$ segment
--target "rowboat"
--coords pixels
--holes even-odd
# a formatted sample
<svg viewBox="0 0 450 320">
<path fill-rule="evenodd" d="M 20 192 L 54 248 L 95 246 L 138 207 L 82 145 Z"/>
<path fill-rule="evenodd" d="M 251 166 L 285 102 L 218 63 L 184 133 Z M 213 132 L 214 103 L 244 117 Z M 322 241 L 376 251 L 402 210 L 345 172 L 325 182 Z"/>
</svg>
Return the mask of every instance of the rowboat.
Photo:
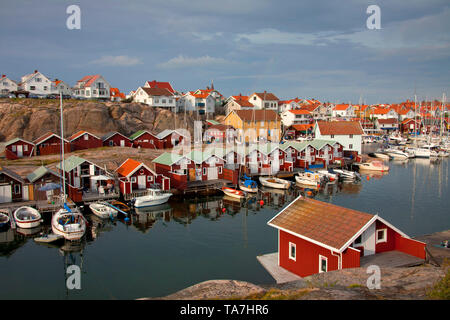
<svg viewBox="0 0 450 320">
<path fill-rule="evenodd" d="M 227 187 L 223 187 L 222 190 L 226 195 L 234 198 L 241 199 L 245 197 L 245 195 L 243 191 L 234 189 L 232 188 Z"/>
<path fill-rule="evenodd" d="M 240 180 L 239 184 L 239 188 L 244 191 L 252 193 L 257 193 L 258 191 L 258 187 L 256 181 L 252 180 L 246 176 L 245 175 L 244 179 Z"/>
<path fill-rule="evenodd" d="M 112 208 L 111 207 L 100 202 L 96 202 L 98 203 L 90 203 L 89 207 L 94 214 L 99 217 L 104 219 L 105 218 L 116 217 L 118 213 L 118 211 Z"/>
<path fill-rule="evenodd" d="M 117 208 L 121 210 L 121 211 L 128 212 L 132 209 L 127 205 L 124 203 L 117 200 L 115 200 L 111 202 L 111 206 L 112 205 Z"/>
<path fill-rule="evenodd" d="M 27 229 L 34 228 L 40 225 L 42 221 L 41 215 L 38 210 L 35 209 L 31 207 L 25 206 L 21 206 L 23 207 L 20 207 L 14 211 L 14 218 L 18 227 L 23 229 Z"/>
<path fill-rule="evenodd" d="M 281 189 L 287 189 L 291 186 L 291 182 L 287 181 L 283 179 L 272 177 L 259 177 L 259 180 L 263 186 L 272 188 Z"/>
<path fill-rule="evenodd" d="M 319 174 L 315 173 L 308 172 L 304 172 L 302 173 L 298 173 L 295 177 L 296 182 L 303 185 L 310 185 L 315 187 L 319 187 L 320 186 L 321 178 Z"/>
</svg>

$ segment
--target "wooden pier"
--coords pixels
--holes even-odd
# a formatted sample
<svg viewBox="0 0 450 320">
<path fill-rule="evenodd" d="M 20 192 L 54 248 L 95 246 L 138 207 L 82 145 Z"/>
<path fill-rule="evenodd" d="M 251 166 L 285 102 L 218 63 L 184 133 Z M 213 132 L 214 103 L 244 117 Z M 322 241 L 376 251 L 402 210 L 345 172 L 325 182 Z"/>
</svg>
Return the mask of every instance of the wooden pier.
<svg viewBox="0 0 450 320">
<path fill-rule="evenodd" d="M 257 259 L 260 263 L 269 273 L 275 280 L 277 284 L 285 283 L 295 281 L 302 280 L 301 277 L 283 268 L 278 265 L 278 252 L 257 256 Z"/>
<path fill-rule="evenodd" d="M 216 180 L 196 181 L 192 181 L 187 183 L 187 188 L 180 192 L 177 192 L 177 194 L 196 193 L 204 193 L 206 194 L 215 192 L 219 191 L 223 187 L 227 186 L 232 183 L 228 180 L 222 179 L 214 179 Z"/>
</svg>

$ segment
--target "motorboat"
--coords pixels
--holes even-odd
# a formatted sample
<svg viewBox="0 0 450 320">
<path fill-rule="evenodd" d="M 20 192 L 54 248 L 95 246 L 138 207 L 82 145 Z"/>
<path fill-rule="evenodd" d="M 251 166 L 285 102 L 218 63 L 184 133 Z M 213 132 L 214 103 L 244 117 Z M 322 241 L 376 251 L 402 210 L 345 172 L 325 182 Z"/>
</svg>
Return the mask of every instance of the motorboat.
<svg viewBox="0 0 450 320">
<path fill-rule="evenodd" d="M 25 206 L 21 206 L 23 207 L 20 207 L 14 211 L 14 219 L 17 225 L 17 227 L 24 229 L 29 229 L 34 228 L 39 226 L 43 220 L 39 211 L 31 207 Z"/>
<path fill-rule="evenodd" d="M 82 214 L 76 209 L 71 209 L 66 205 L 55 213 L 52 218 L 52 230 L 54 234 L 63 236 L 66 240 L 75 241 L 81 239 L 85 233 L 86 229 L 86 221 Z"/>
<path fill-rule="evenodd" d="M 382 172 L 389 171 L 389 166 L 384 165 L 381 161 L 373 161 L 369 162 L 366 162 L 358 164 L 355 165 L 358 165 L 360 170 L 380 171 Z"/>
<path fill-rule="evenodd" d="M 259 179 L 260 182 L 263 186 L 272 188 L 281 189 L 289 189 L 290 185 L 291 187 L 291 182 L 283 179 L 272 177 L 262 177 L 263 176 L 259 177 Z"/>
<path fill-rule="evenodd" d="M 316 172 L 323 176 L 327 178 L 329 182 L 333 182 L 338 181 L 339 177 L 339 174 L 335 172 L 331 169 L 329 170 L 319 170 Z"/>
<path fill-rule="evenodd" d="M 104 203 L 100 202 L 96 202 L 98 203 L 91 203 L 89 206 L 90 210 L 97 216 L 104 219 L 107 218 L 113 218 L 117 217 L 118 211 Z"/>
<path fill-rule="evenodd" d="M 7 227 L 10 221 L 10 219 L 8 215 L 1 212 L 0 213 L 0 229 Z"/>
<path fill-rule="evenodd" d="M 246 192 L 253 193 L 257 193 L 258 191 L 258 186 L 256 182 L 257 181 L 252 180 L 248 177 L 245 174 L 243 178 L 239 182 L 239 188 L 244 191 Z"/>
<path fill-rule="evenodd" d="M 395 148 L 385 149 L 386 154 L 390 156 L 394 159 L 398 159 L 403 160 L 407 159 L 411 157 L 408 153 Z"/>
<path fill-rule="evenodd" d="M 169 198 L 173 195 L 169 192 L 165 192 L 160 189 L 155 189 L 151 188 L 153 189 L 147 189 L 147 193 L 145 195 L 139 196 L 133 199 L 132 202 L 133 206 L 137 208 L 158 205 L 168 202 Z"/>
<path fill-rule="evenodd" d="M 227 187 L 223 187 L 222 190 L 227 196 L 239 199 L 245 198 L 245 194 L 243 191 Z"/>
<path fill-rule="evenodd" d="M 360 178 L 360 175 L 356 172 L 343 169 L 333 169 L 333 171 L 337 173 L 344 179 L 356 179 Z"/>
<path fill-rule="evenodd" d="M 301 172 L 296 175 L 295 178 L 296 182 L 302 185 L 308 185 L 316 187 L 320 187 L 320 184 L 322 180 L 322 178 L 320 174 L 306 171 L 305 172 Z"/>
<path fill-rule="evenodd" d="M 392 157 L 388 154 L 385 152 L 385 150 L 378 149 L 376 152 L 373 152 L 373 156 L 377 158 L 379 158 L 385 160 L 390 160 Z M 371 155 L 370 153 L 369 155 Z"/>
</svg>

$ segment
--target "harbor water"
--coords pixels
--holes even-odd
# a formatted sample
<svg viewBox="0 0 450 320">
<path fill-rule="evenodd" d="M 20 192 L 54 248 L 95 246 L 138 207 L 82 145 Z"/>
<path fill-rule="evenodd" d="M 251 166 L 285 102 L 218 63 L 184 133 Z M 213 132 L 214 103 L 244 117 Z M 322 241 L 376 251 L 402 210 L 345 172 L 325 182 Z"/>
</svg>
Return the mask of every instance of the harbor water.
<svg viewBox="0 0 450 320">
<path fill-rule="evenodd" d="M 44 226 L 33 235 L 21 230 L 7 230 L 0 233 L 0 272 L 2 279 L 0 290 L 0 299 L 128 299 L 163 296 L 205 280 L 218 279 L 231 279 L 248 281 L 257 284 L 273 283 L 273 279 L 257 261 L 256 256 L 277 251 L 277 232 L 266 223 L 284 207 L 301 194 L 346 207 L 374 214 L 378 214 L 409 235 L 416 236 L 450 229 L 450 194 L 448 177 L 449 159 L 442 159 L 438 164 L 422 159 L 412 159 L 405 162 L 389 161 L 390 172 L 381 174 L 363 173 L 360 183 L 345 183 L 327 187 L 319 192 L 307 189 L 296 188 L 286 191 L 266 189 L 247 202 L 241 202 L 222 196 L 198 197 L 190 196 L 183 199 L 171 199 L 168 204 L 137 211 L 130 220 L 102 221 L 86 211 L 86 216 L 90 222 L 85 239 L 77 244 L 64 243 L 53 246 L 38 244 L 32 239 L 49 226 L 51 217 L 45 216 Z M 71 264 L 81 268 L 81 289 L 67 290 L 66 280 L 70 275 L 66 271 Z"/>
</svg>

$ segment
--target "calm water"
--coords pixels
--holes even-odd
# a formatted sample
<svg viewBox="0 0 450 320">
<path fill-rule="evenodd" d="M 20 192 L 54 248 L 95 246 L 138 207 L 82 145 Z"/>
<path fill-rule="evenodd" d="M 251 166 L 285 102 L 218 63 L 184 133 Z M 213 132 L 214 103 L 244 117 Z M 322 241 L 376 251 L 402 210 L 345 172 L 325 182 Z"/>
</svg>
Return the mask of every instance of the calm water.
<svg viewBox="0 0 450 320">
<path fill-rule="evenodd" d="M 92 223 L 85 241 L 78 247 L 52 247 L 36 244 L 30 236 L 25 236 L 11 230 L 0 233 L 0 272 L 2 279 L 0 290 L 0 299 L 130 299 L 149 296 L 160 296 L 169 294 L 199 282 L 212 279 L 233 279 L 249 281 L 255 283 L 272 283 L 273 280 L 256 259 L 258 255 L 277 251 L 277 231 L 267 225 L 267 221 L 305 190 L 296 190 L 288 192 L 263 192 L 257 199 L 241 207 L 239 203 L 221 196 L 205 198 L 179 200 L 146 212 L 138 212 L 127 225 L 122 221 L 102 222 L 91 215 L 86 215 Z M 449 160 L 445 159 L 438 164 L 430 164 L 428 160 L 415 160 L 404 163 L 390 161 L 390 173 L 383 175 L 364 176 L 360 184 L 344 184 L 312 195 L 317 199 L 382 216 L 410 236 L 415 236 L 450 229 L 450 197 L 448 177 Z M 82 271 L 81 290 L 67 290 L 65 286 L 65 267 L 71 264 L 79 265 Z M 261 198 L 265 202 L 262 208 L 259 203 Z M 50 217 L 45 217 L 48 225 Z"/>
</svg>

